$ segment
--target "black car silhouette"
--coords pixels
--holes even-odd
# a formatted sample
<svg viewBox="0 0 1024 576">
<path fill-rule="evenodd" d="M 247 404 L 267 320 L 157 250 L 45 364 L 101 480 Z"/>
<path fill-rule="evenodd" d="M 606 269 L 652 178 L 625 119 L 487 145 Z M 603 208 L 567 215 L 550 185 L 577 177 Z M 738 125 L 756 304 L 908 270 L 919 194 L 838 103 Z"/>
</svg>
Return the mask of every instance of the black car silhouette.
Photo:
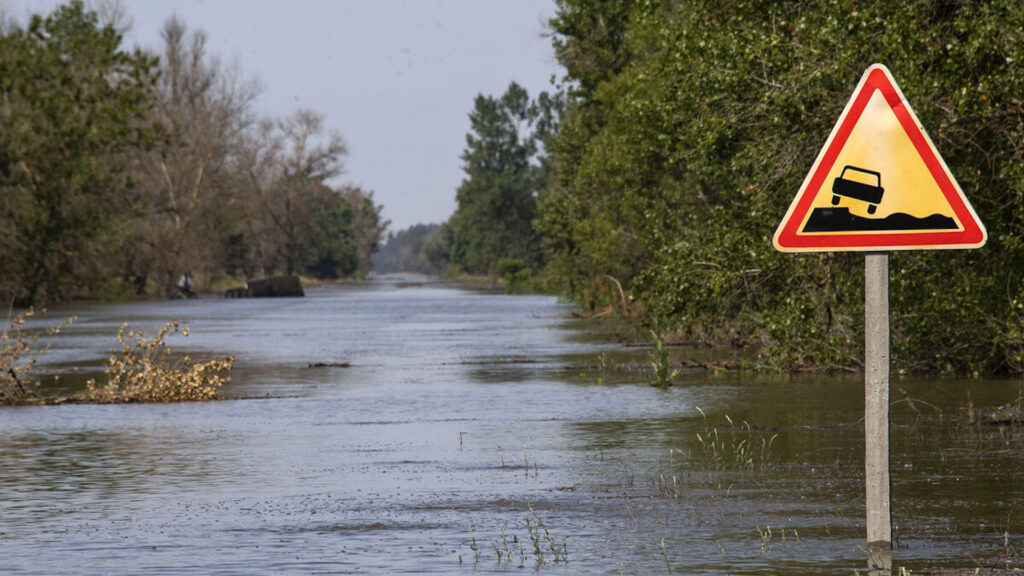
<svg viewBox="0 0 1024 576">
<path fill-rule="evenodd" d="M 832 205 L 838 205 L 842 196 L 864 201 L 869 204 L 867 210 L 868 214 L 874 214 L 885 190 L 881 185 L 881 177 L 879 172 L 869 170 L 847 165 L 843 169 L 841 175 L 833 181 L 832 192 L 833 190 Z M 875 184 L 863 182 L 846 178 L 848 171 L 867 175 L 869 180 L 872 176 Z"/>
</svg>

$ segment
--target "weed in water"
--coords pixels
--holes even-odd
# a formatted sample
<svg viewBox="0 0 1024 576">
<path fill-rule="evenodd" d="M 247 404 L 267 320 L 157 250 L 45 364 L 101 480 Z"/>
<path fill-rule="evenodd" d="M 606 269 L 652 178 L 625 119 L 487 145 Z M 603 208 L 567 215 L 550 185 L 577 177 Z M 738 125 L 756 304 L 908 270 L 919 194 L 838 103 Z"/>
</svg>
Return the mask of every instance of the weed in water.
<svg viewBox="0 0 1024 576">
<path fill-rule="evenodd" d="M 663 474 L 659 476 L 658 485 L 658 492 L 661 497 L 672 499 L 679 499 L 680 489 L 676 476 L 672 474 L 671 483 Z"/>
<path fill-rule="evenodd" d="M 526 518 L 527 527 L 529 536 L 533 545 L 534 557 L 538 567 L 542 566 L 546 563 L 543 549 L 540 544 L 540 537 L 539 528 L 533 524 L 529 513 Z"/>
<path fill-rule="evenodd" d="M 666 565 L 668 575 L 672 575 L 672 570 L 668 555 L 664 538 L 661 538 L 661 548 Z"/>
<path fill-rule="evenodd" d="M 666 388 L 671 386 L 675 377 L 678 375 L 679 370 L 671 370 L 668 357 L 668 352 L 664 347 L 664 340 L 660 330 L 649 330 L 653 338 L 653 347 L 650 353 L 650 363 L 653 369 L 654 378 L 651 385 L 661 388 Z"/>
<path fill-rule="evenodd" d="M 27 320 L 36 314 L 31 308 L 13 317 L 9 317 L 7 325 L 0 334 L 0 405 L 36 404 L 42 401 L 38 391 L 39 381 L 34 376 L 37 363 L 49 347 L 39 347 L 38 343 L 41 333 L 28 334 L 24 327 Z M 49 337 L 59 334 L 63 329 L 72 323 L 75 316 L 45 330 L 44 334 Z"/>
<path fill-rule="evenodd" d="M 533 460 L 534 475 L 535 479 L 538 475 L 538 470 L 537 463 L 535 455 L 527 455 L 527 448 L 524 444 L 523 449 L 523 463 L 524 473 L 527 477 L 529 476 L 531 460 L 529 456 L 533 456 L 532 460 Z"/>
<path fill-rule="evenodd" d="M 471 542 L 470 548 L 474 555 L 474 567 L 478 564 L 481 552 L 476 540 L 474 530 L 472 523 L 469 523 L 469 531 Z"/>
<path fill-rule="evenodd" d="M 762 435 L 757 439 L 748 423 L 737 426 L 729 416 L 724 415 L 729 427 L 723 432 L 709 423 L 706 414 L 700 407 L 696 407 L 704 419 L 705 425 L 704 430 L 696 434 L 697 444 L 696 449 L 688 451 L 674 450 L 669 453 L 672 458 L 677 454 L 684 456 L 690 465 L 695 465 L 706 470 L 726 470 L 757 471 L 766 469 L 775 463 L 776 459 L 771 449 L 778 434 L 767 437 Z"/>
<path fill-rule="evenodd" d="M 507 564 L 511 564 L 512 556 L 511 552 L 508 545 L 508 541 L 505 535 L 504 528 L 501 528 L 500 532 L 504 554 Z"/>
<path fill-rule="evenodd" d="M 1009 531 L 1003 531 L 1003 545 L 1004 555 L 1008 558 L 1018 558 L 1019 554 L 1013 544 L 1010 535 Z"/>
<path fill-rule="evenodd" d="M 768 555 L 771 549 L 773 536 L 770 525 L 767 525 L 763 531 L 759 526 L 756 526 L 761 542 L 760 547 L 762 555 Z"/>
<path fill-rule="evenodd" d="M 174 357 L 172 348 L 166 345 L 166 338 L 180 331 L 184 337 L 188 335 L 188 327 L 180 328 L 175 320 L 164 325 L 153 338 L 147 339 L 142 331 L 130 331 L 123 323 L 117 336 L 121 351 L 114 351 L 109 358 L 109 366 L 105 371 L 108 381 L 101 386 L 95 379 L 90 379 L 82 399 L 89 402 L 111 403 L 132 402 L 167 402 L 216 399 L 220 397 L 219 388 L 230 380 L 230 372 L 234 361 L 233 357 L 196 363 L 188 356 Z"/>
<path fill-rule="evenodd" d="M 529 511 L 526 517 L 527 532 L 533 547 L 533 557 L 538 568 L 550 564 L 568 564 L 568 559 L 567 537 L 563 536 L 559 539 L 551 534 L 544 521 L 533 508 L 529 506 Z M 500 540 L 496 540 L 491 544 L 498 564 L 512 565 L 515 544 L 519 545 L 519 567 L 524 567 L 528 557 L 523 541 L 513 536 L 510 547 L 504 526 L 499 531 Z M 479 561 L 480 553 L 472 523 L 469 523 L 470 537 L 470 548 L 474 554 L 474 568 Z"/>
</svg>

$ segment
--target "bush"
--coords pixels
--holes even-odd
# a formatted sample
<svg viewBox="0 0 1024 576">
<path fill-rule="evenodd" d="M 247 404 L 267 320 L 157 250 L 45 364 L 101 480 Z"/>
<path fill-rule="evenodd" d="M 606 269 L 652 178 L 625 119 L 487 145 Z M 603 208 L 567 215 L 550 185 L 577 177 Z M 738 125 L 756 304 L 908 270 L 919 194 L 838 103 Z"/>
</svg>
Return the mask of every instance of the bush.
<svg viewBox="0 0 1024 576">
<path fill-rule="evenodd" d="M 87 382 L 87 389 L 80 399 L 87 402 L 111 403 L 132 402 L 166 402 L 220 399 L 219 387 L 231 380 L 229 375 L 234 361 L 233 357 L 196 363 L 187 355 L 174 358 L 173 349 L 165 344 L 165 339 L 179 331 L 179 324 L 174 320 L 164 325 L 153 339 L 147 339 L 142 331 L 129 331 L 126 324 L 121 325 L 117 338 L 122 350 L 113 352 L 106 370 L 107 382 L 101 386 L 93 378 Z M 188 328 L 183 326 L 180 331 L 184 336 L 188 335 Z"/>
<path fill-rule="evenodd" d="M 495 265 L 496 272 L 504 281 L 507 293 L 515 293 L 523 290 L 530 279 L 531 272 L 524 261 L 518 258 L 500 258 Z"/>
<path fill-rule="evenodd" d="M 47 348 L 39 348 L 37 344 L 40 334 L 27 335 L 23 326 L 29 318 L 36 314 L 31 308 L 10 319 L 0 336 L 0 405 L 32 404 L 42 402 L 38 390 L 39 382 L 33 375 L 37 361 L 45 352 Z M 60 333 L 62 329 L 72 322 L 75 318 L 70 318 L 45 330 L 45 335 L 50 336 Z"/>
</svg>

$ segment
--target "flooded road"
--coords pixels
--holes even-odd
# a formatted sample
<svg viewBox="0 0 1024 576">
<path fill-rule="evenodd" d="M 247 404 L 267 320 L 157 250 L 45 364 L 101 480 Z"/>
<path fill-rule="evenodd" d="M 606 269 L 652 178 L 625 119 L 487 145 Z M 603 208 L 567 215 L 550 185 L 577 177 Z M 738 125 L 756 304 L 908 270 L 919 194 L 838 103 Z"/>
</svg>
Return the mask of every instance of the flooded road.
<svg viewBox="0 0 1024 576">
<path fill-rule="evenodd" d="M 169 318 L 190 326 L 191 335 L 171 343 L 193 354 L 237 356 L 226 401 L 184 404 L 0 408 L 0 574 L 457 574 L 531 572 L 558 574 L 849 574 L 865 568 L 863 486 L 863 385 L 861 377 L 788 377 L 741 374 L 681 376 L 668 391 L 648 387 L 642 373 L 611 369 L 615 361 L 646 361 L 644 350 L 625 350 L 592 334 L 588 322 L 566 318 L 571 307 L 547 296 L 509 296 L 438 285 L 409 286 L 383 280 L 367 284 L 311 287 L 303 299 L 164 302 L 91 306 L 49 313 L 53 321 L 74 312 L 80 317 L 45 357 L 51 367 L 88 366 L 99 372 L 122 321 L 154 331 Z M 1017 566 L 1024 551 L 1024 433 L 1019 428 L 972 423 L 968 409 L 1001 405 L 1019 397 L 1020 381 L 906 380 L 893 381 L 893 510 L 897 542 L 894 563 L 919 573 L 935 566 L 977 568 Z M 348 363 L 347 367 L 309 367 L 316 364 Z M 897 388 L 914 400 L 915 414 Z"/>
</svg>

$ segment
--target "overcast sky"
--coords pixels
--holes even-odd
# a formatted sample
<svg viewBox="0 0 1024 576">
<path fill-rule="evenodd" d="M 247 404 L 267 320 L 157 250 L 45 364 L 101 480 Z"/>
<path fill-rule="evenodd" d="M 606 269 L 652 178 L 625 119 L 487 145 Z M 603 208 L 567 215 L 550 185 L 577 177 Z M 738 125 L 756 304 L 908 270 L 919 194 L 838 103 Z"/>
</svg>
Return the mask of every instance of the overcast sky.
<svg viewBox="0 0 1024 576">
<path fill-rule="evenodd" d="M 201 28 L 209 35 L 209 51 L 260 80 L 263 92 L 256 106 L 263 115 L 285 116 L 303 107 L 325 114 L 328 124 L 342 133 L 350 149 L 344 180 L 373 191 L 395 231 L 417 223 L 443 222 L 453 213 L 455 192 L 463 177 L 461 159 L 474 98 L 478 93 L 501 95 L 513 79 L 534 95 L 551 88 L 551 76 L 561 74 L 546 33 L 546 22 L 555 14 L 555 0 L 202 0 L 122 0 L 135 24 L 126 41 L 159 50 L 159 30 L 167 17 L 176 12 L 191 29 Z M 30 12 L 47 13 L 62 2 L 50 0 L 0 0 L 0 7 L 23 23 Z"/>
</svg>

